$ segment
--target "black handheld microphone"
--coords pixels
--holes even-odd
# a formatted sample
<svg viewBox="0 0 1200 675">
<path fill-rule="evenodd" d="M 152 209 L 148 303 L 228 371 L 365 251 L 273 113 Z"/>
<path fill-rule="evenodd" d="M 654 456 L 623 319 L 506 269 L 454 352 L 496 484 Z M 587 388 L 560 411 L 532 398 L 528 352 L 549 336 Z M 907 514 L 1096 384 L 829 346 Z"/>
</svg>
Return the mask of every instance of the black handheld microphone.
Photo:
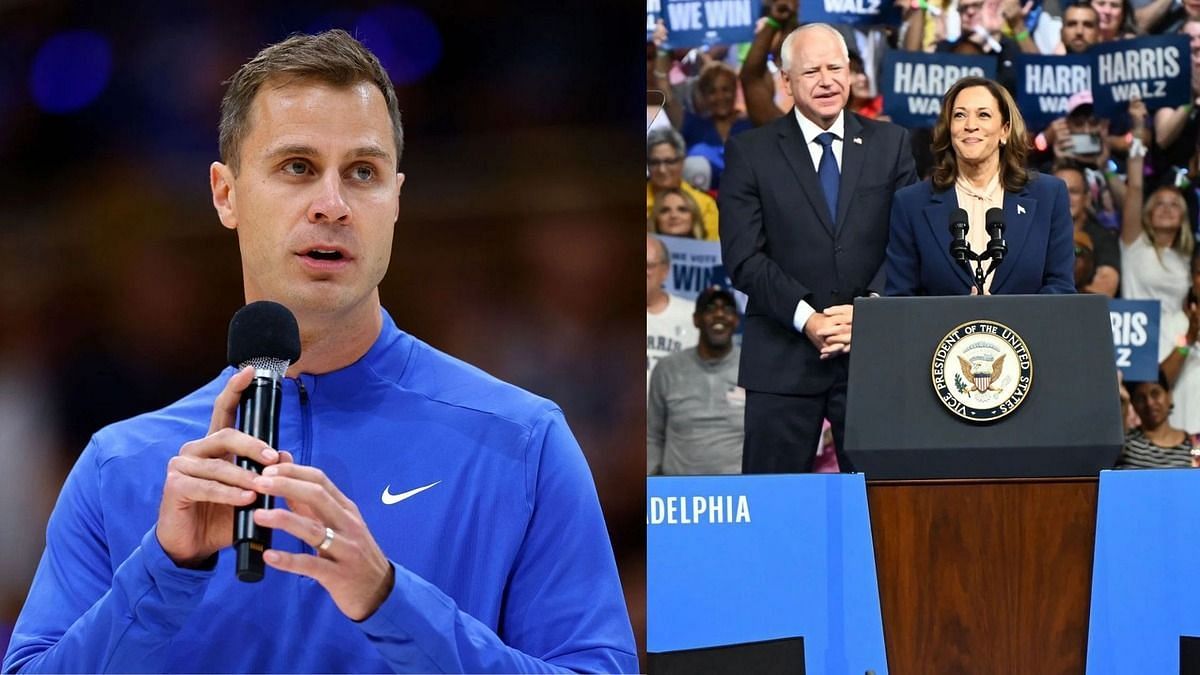
<svg viewBox="0 0 1200 675">
<path fill-rule="evenodd" d="M 990 238 L 986 251 L 988 257 L 993 261 L 992 265 L 998 265 L 1003 259 L 1007 250 L 1006 242 L 1003 238 L 1005 227 L 1003 210 L 999 208 L 990 208 L 985 214 L 985 228 Z"/>
<path fill-rule="evenodd" d="M 968 216 L 965 209 L 959 208 L 952 213 L 949 223 L 949 227 L 952 238 L 949 248 L 949 253 L 954 260 L 962 264 L 966 264 L 970 257 L 970 250 L 966 238 L 968 227 Z"/>
<path fill-rule="evenodd" d="M 228 362 L 236 367 L 254 366 L 255 372 L 252 382 L 242 393 L 239 405 L 239 430 L 263 441 L 273 448 L 277 447 L 283 376 L 290 364 L 300 357 L 300 341 L 298 325 L 292 313 L 283 305 L 268 301 L 260 301 L 246 305 L 232 316 L 228 335 Z M 254 504 L 235 508 L 233 541 L 236 553 L 236 576 L 243 582 L 258 582 L 264 577 L 263 553 L 271 544 L 271 529 L 257 526 L 252 518 L 255 509 L 273 507 L 273 497 L 259 493 Z M 236 465 L 260 474 L 263 468 L 261 464 L 246 457 L 236 456 Z"/>
</svg>

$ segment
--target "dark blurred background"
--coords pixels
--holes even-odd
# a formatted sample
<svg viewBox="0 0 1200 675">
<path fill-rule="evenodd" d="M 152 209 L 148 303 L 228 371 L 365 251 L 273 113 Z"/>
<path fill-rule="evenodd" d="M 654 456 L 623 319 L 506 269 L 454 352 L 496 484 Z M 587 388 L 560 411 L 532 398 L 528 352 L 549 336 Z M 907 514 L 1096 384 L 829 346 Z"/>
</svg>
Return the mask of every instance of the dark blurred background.
<svg viewBox="0 0 1200 675">
<path fill-rule="evenodd" d="M 216 159 L 221 83 L 262 47 L 290 34 L 341 27 L 356 35 L 381 58 L 396 84 L 407 135 L 401 170 L 407 174 L 390 270 L 381 290 L 383 302 L 403 329 L 506 380 L 560 403 L 590 462 L 604 507 L 640 649 L 644 651 L 644 411 L 638 247 L 640 241 L 644 72 L 637 62 L 639 7 L 604 4 L 317 2 L 8 2 L 0 2 L 0 204 L 7 216 L 0 229 L 0 642 L 4 647 L 42 549 L 45 521 L 63 478 L 93 432 L 110 422 L 165 405 L 210 379 L 223 367 L 226 323 L 243 301 L 236 236 L 220 226 L 210 202 L 207 166 Z"/>
</svg>

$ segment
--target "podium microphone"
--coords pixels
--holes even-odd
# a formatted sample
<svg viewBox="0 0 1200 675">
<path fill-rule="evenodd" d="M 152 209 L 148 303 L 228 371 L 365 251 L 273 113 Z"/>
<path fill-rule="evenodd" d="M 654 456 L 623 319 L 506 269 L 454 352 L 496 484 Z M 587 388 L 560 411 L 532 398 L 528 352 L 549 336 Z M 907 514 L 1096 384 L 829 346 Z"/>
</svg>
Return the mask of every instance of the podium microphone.
<svg viewBox="0 0 1200 675">
<path fill-rule="evenodd" d="M 1003 210 L 999 208 L 990 208 L 985 214 L 985 228 L 990 238 L 986 251 L 986 256 L 992 260 L 989 271 L 1002 261 L 1007 251 L 1007 244 L 1003 237 L 1005 226 Z"/>
<path fill-rule="evenodd" d="M 969 226 L 967 212 L 962 208 L 958 208 L 952 213 L 949 223 L 949 228 L 952 239 L 949 246 L 949 252 L 952 258 L 959 263 L 966 265 L 970 258 L 970 249 L 965 237 Z"/>
<path fill-rule="evenodd" d="M 273 448 L 277 448 L 283 377 L 290 364 L 300 357 L 300 341 L 298 325 L 292 313 L 283 305 L 268 301 L 259 301 L 247 305 L 234 314 L 229 327 L 227 351 L 228 363 L 240 369 L 251 365 L 255 369 L 253 381 L 242 393 L 239 405 L 239 430 L 263 441 Z M 233 541 L 236 553 L 236 576 L 242 582 L 258 582 L 264 577 L 263 553 L 271 544 L 271 529 L 258 526 L 253 519 L 253 510 L 273 508 L 273 496 L 258 494 L 254 503 L 235 508 Z M 236 456 L 236 465 L 260 474 L 264 465 L 243 456 Z"/>
</svg>

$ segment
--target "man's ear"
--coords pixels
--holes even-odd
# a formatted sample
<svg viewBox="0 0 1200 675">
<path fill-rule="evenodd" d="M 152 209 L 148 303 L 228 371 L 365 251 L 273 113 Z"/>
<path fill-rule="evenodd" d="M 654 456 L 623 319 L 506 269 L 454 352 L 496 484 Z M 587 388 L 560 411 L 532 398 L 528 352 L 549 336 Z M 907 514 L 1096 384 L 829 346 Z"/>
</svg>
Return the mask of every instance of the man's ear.
<svg viewBox="0 0 1200 675">
<path fill-rule="evenodd" d="M 220 162 L 213 162 L 210 167 L 210 185 L 213 203 L 223 226 L 229 229 L 236 229 L 238 225 L 236 213 L 236 195 L 233 172 L 230 167 Z"/>
</svg>

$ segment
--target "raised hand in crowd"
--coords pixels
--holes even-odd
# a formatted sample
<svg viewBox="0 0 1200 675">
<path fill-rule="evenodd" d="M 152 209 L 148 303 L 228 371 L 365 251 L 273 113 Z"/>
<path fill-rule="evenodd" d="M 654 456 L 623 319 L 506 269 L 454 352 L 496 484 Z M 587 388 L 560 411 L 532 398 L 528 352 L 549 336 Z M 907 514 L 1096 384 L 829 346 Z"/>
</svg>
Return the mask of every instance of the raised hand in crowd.
<svg viewBox="0 0 1200 675">
<path fill-rule="evenodd" d="M 1188 357 L 1189 350 L 1195 348 L 1196 343 L 1200 336 L 1200 303 L 1190 296 L 1184 301 L 1183 312 L 1189 322 L 1184 337 L 1183 344 L 1177 345 L 1180 349 L 1172 350 L 1166 359 L 1160 363 L 1160 367 L 1169 385 L 1173 390 Z"/>
<path fill-rule="evenodd" d="M 1039 55 L 1040 51 L 1031 36 L 1027 21 L 1028 17 L 1034 6 L 1034 0 L 1028 0 L 1023 4 L 1018 0 L 1001 0 L 998 9 L 1002 18 L 1022 52 L 1035 54 Z"/>
<path fill-rule="evenodd" d="M 672 63 L 671 54 L 666 45 L 669 37 L 669 33 L 664 22 L 660 17 L 652 34 L 652 42 L 655 52 L 652 71 L 652 88 L 662 92 L 665 98 L 664 109 L 672 126 L 677 129 L 681 127 L 683 116 L 683 107 L 677 96 L 673 93 L 669 79 L 669 73 Z"/>
<path fill-rule="evenodd" d="M 739 75 L 748 118 L 756 126 L 760 126 L 785 114 L 786 110 L 780 108 L 775 101 L 776 88 L 774 79 L 768 69 L 767 62 L 770 55 L 779 56 L 783 39 L 796 27 L 797 0 L 773 0 L 768 6 L 767 15 L 758 19 L 753 40 L 743 62 Z"/>
</svg>

